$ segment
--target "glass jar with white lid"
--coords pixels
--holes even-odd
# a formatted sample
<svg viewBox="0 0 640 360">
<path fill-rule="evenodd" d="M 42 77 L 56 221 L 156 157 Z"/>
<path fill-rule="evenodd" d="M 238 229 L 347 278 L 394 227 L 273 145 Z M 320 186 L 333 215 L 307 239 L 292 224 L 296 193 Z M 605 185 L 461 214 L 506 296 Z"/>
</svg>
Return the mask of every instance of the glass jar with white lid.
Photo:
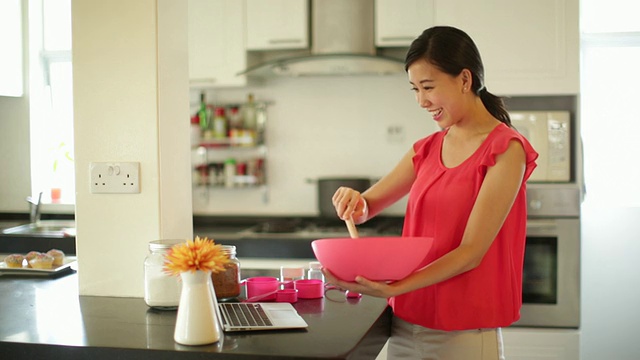
<svg viewBox="0 0 640 360">
<path fill-rule="evenodd" d="M 173 310 L 177 309 L 179 303 L 181 292 L 181 285 L 179 277 L 171 276 L 164 271 L 164 256 L 170 250 L 173 245 L 184 242 L 185 240 L 171 239 L 169 240 L 155 240 L 148 243 L 149 252 L 144 261 L 145 293 L 144 299 L 146 304 L 150 307 L 163 310 Z"/>
</svg>

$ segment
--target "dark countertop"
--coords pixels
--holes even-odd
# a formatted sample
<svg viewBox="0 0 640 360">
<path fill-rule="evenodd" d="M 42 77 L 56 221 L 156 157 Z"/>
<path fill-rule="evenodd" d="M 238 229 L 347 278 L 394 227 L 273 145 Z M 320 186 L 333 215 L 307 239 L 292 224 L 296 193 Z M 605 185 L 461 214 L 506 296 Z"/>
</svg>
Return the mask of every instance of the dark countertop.
<svg viewBox="0 0 640 360">
<path fill-rule="evenodd" d="M 304 330 L 281 330 L 224 334 L 220 342 L 203 346 L 184 346 L 173 341 L 176 311 L 159 311 L 148 308 L 142 298 L 129 298 L 78 296 L 77 273 L 68 273 L 56 278 L 19 277 L 4 275 L 0 277 L 0 350 L 3 358 L 42 359 L 52 358 L 105 360 L 118 359 L 266 359 L 375 359 L 389 335 L 390 313 L 385 300 L 364 296 L 360 300 L 346 299 L 343 293 L 332 289 L 324 299 L 300 300 L 293 305 L 310 326 Z"/>
</svg>

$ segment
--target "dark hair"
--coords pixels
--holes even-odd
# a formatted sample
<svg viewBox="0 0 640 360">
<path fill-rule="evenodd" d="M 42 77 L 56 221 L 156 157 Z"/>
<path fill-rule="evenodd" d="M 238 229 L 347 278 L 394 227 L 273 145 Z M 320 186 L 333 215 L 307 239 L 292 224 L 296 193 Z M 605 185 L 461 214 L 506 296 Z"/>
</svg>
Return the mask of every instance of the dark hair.
<svg viewBox="0 0 640 360">
<path fill-rule="evenodd" d="M 481 100 L 489 112 L 500 121 L 511 127 L 511 121 L 502 98 L 488 92 L 484 84 L 484 68 L 479 51 L 472 39 L 463 31 L 453 27 L 445 26 L 436 26 L 424 30 L 422 34 L 412 42 L 405 59 L 405 72 L 411 64 L 420 59 L 424 59 L 444 72 L 453 76 L 459 75 L 464 69 L 468 69 L 472 75 L 472 90 Z"/>
</svg>

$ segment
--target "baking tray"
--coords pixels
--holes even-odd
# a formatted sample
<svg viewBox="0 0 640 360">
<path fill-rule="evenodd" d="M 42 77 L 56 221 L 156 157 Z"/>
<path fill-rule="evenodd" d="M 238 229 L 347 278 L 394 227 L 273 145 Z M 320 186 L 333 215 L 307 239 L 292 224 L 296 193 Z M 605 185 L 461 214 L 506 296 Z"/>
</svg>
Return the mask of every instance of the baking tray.
<svg viewBox="0 0 640 360">
<path fill-rule="evenodd" d="M 22 268 L 11 268 L 7 267 L 4 261 L 0 262 L 0 275 L 37 276 L 52 276 L 71 270 L 75 265 L 77 261 L 75 256 L 71 257 L 65 257 L 64 263 L 56 268 L 48 269 L 37 269 L 24 267 Z"/>
</svg>

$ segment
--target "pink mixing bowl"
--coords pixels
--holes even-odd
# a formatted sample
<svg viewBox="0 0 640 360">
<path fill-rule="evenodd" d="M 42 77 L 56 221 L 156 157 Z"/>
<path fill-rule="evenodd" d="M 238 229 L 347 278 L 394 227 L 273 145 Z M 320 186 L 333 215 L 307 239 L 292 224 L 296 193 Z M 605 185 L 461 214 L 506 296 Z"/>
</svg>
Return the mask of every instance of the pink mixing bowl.
<svg viewBox="0 0 640 360">
<path fill-rule="evenodd" d="M 360 238 L 331 238 L 314 240 L 311 245 L 316 257 L 324 267 L 337 277 L 345 281 L 355 281 L 355 277 L 359 275 L 371 280 L 381 281 L 400 280 L 418 269 L 422 261 L 427 255 L 433 244 L 433 238 L 427 237 L 364 237 Z"/>
</svg>

